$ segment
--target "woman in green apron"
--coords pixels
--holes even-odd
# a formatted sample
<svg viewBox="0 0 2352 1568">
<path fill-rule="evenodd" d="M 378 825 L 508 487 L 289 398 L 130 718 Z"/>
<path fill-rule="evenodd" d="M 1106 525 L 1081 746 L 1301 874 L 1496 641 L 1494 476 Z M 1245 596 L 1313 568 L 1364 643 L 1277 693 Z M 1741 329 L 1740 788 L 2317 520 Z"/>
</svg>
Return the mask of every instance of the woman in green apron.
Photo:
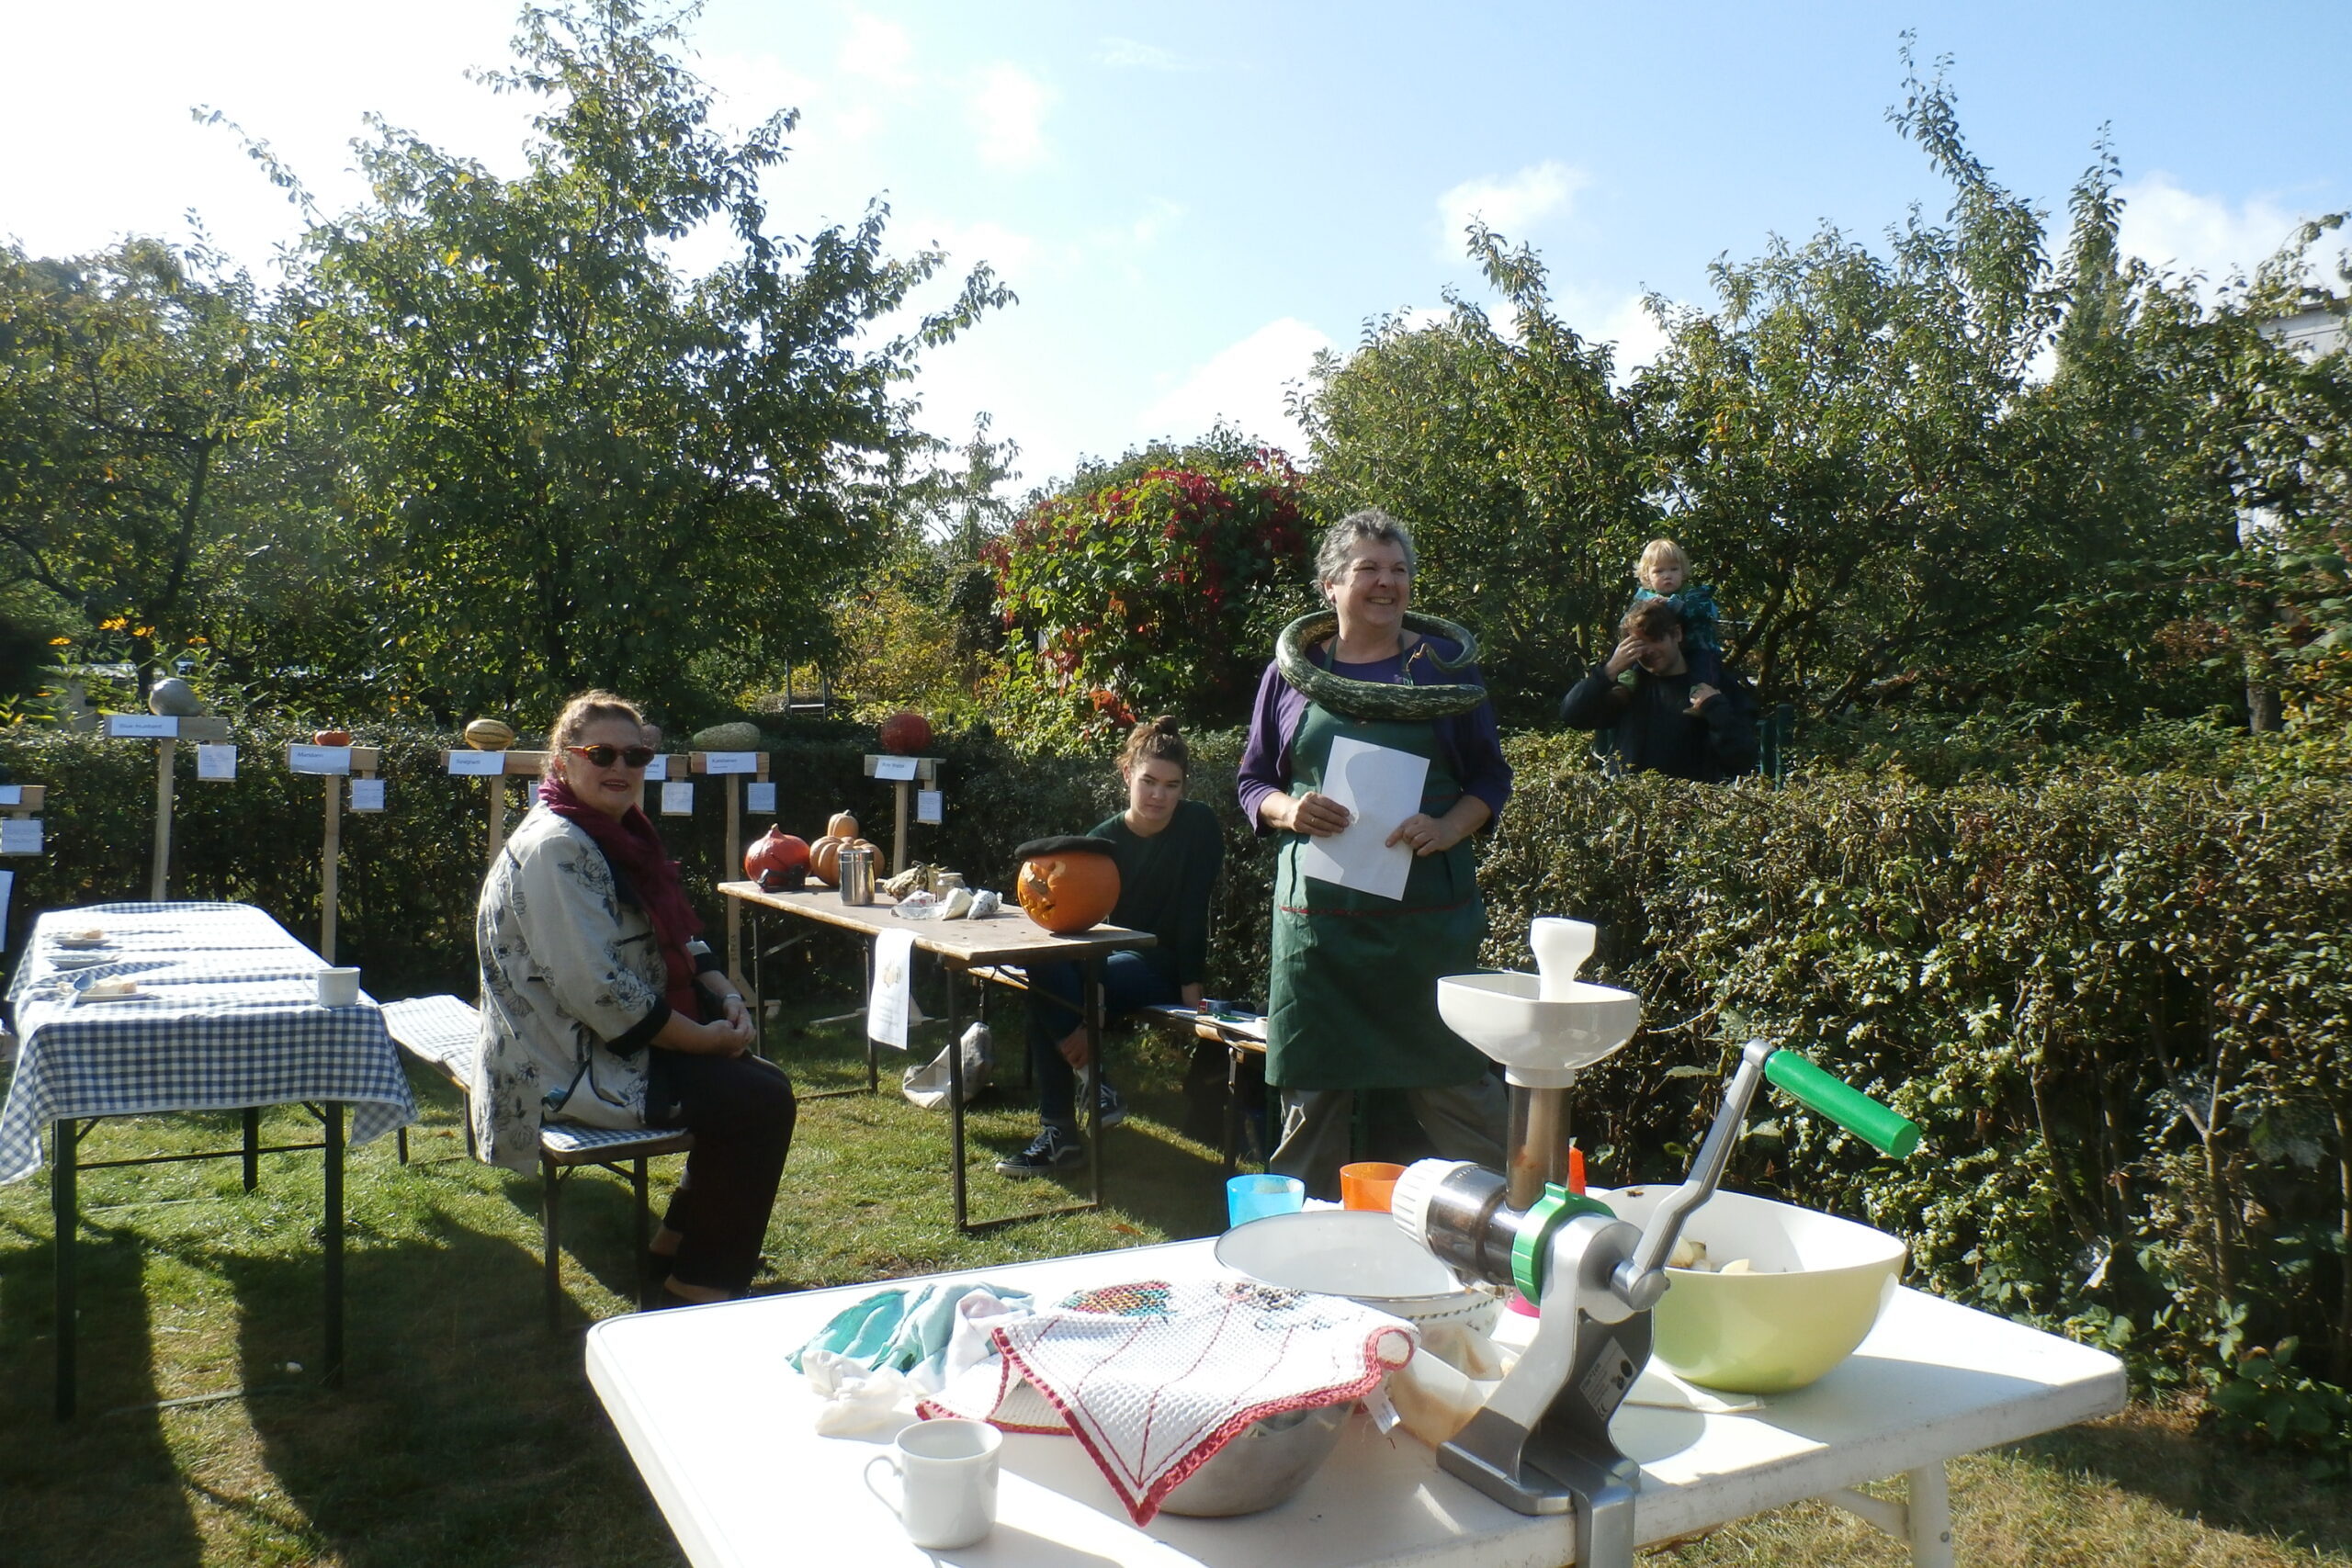
<svg viewBox="0 0 2352 1568">
<path fill-rule="evenodd" d="M 1414 557 L 1409 533 L 1387 514 L 1369 510 L 1335 523 L 1317 549 L 1317 578 L 1332 613 L 1303 618 L 1288 628 L 1261 682 L 1239 774 L 1240 807 L 1260 832 L 1282 835 L 1275 881 L 1268 1022 L 1268 1082 L 1281 1092 L 1282 1129 L 1269 1168 L 1302 1178 L 1312 1196 L 1337 1197 L 1339 1167 L 1347 1159 L 1358 1089 L 1399 1089 L 1441 1155 L 1500 1166 L 1508 1100 L 1482 1055 L 1445 1027 L 1436 1012 L 1436 979 L 1475 970 L 1487 923 L 1468 840 L 1500 814 L 1511 780 L 1466 631 L 1408 611 Z M 1396 822 L 1362 824 L 1412 854 L 1401 897 L 1348 886 L 1313 874 L 1307 846 L 1351 828 L 1351 814 L 1325 790 L 1335 742 L 1376 746 L 1427 762 L 1419 809 Z"/>
</svg>

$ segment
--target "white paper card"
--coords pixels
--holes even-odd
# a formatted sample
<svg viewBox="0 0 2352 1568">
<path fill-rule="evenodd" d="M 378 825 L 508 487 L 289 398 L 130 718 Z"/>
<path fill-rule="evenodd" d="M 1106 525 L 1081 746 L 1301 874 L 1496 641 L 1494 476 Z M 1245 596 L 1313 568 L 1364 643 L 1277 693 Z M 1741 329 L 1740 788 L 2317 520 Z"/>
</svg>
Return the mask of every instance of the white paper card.
<svg viewBox="0 0 2352 1568">
<path fill-rule="evenodd" d="M 463 750 L 449 751 L 447 772 L 450 776 L 500 776 L 504 773 L 505 754 L 503 750 Z"/>
<path fill-rule="evenodd" d="M 944 792 L 937 789 L 922 789 L 917 791 L 916 820 L 919 824 L 938 825 L 944 821 Z"/>
<path fill-rule="evenodd" d="M 752 751 L 712 751 L 704 753 L 704 772 L 713 775 L 752 773 L 757 772 L 757 753 Z"/>
<path fill-rule="evenodd" d="M 118 738 L 175 738 L 179 732 L 177 716 L 147 715 L 116 714 L 107 716 L 107 735 Z"/>
<path fill-rule="evenodd" d="M 867 1030 L 869 1038 L 901 1050 L 907 1049 L 910 1008 L 910 987 L 915 933 L 908 931 L 884 931 L 876 935 L 874 952 L 873 988 L 869 998 Z"/>
<path fill-rule="evenodd" d="M 350 785 L 350 807 L 356 812 L 379 812 L 385 809 L 385 781 L 379 778 L 357 778 Z"/>
<path fill-rule="evenodd" d="M 663 782 L 667 779 L 669 757 L 665 754 L 657 753 L 649 762 L 644 773 L 644 779 L 648 784 Z"/>
<path fill-rule="evenodd" d="M 1401 822 L 1419 812 L 1430 761 L 1414 754 L 1343 737 L 1333 739 L 1319 791 L 1351 812 L 1351 825 L 1338 835 L 1308 839 L 1298 863 L 1305 875 L 1394 900 L 1402 897 L 1410 870 L 1412 852 L 1403 844 L 1389 846 L 1384 842 Z"/>
<path fill-rule="evenodd" d="M 351 748 L 347 746 L 332 746 L 310 744 L 296 744 L 288 746 L 288 764 L 290 771 L 300 774 L 345 776 L 351 773 Z"/>
<path fill-rule="evenodd" d="M 874 775 L 877 780 L 908 781 L 917 778 L 917 758 L 903 756 L 881 756 L 876 758 Z"/>
<path fill-rule="evenodd" d="M 0 948 L 5 948 L 7 941 L 6 931 L 8 908 L 15 873 L 11 871 L 0 871 Z"/>
<path fill-rule="evenodd" d="M 523 793 L 523 808 L 526 811 L 536 807 L 539 802 L 541 795 L 541 785 L 537 781 L 534 781 L 526 784 Z"/>
<path fill-rule="evenodd" d="M 777 786 L 774 781 L 749 783 L 746 787 L 746 810 L 754 813 L 774 813 L 777 808 Z"/>
<path fill-rule="evenodd" d="M 43 852 L 43 819 L 37 818 L 0 818 L 0 854 L 38 854 Z"/>
<path fill-rule="evenodd" d="M 237 777 L 237 747 L 232 743 L 199 743 L 197 747 L 197 776 L 200 781 L 231 782 Z"/>
<path fill-rule="evenodd" d="M 694 784 L 684 781 L 664 782 L 661 788 L 660 807 L 662 815 L 670 816 L 692 815 L 694 807 Z"/>
<path fill-rule="evenodd" d="M 0 807 L 10 807 L 22 805 L 22 786 L 15 784 L 0 785 Z"/>
</svg>

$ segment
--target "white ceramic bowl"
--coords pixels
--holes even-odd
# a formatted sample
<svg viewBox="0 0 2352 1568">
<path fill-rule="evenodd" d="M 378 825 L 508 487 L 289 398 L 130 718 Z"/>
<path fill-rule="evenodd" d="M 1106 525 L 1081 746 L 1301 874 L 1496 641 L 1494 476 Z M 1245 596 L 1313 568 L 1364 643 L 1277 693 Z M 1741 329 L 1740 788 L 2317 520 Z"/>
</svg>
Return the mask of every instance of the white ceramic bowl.
<svg viewBox="0 0 2352 1568">
<path fill-rule="evenodd" d="M 1686 1221 L 1682 1236 L 1703 1244 L 1713 1266 L 1747 1258 L 1758 1271 L 1739 1275 L 1670 1268 L 1670 1285 L 1654 1313 L 1655 1355 L 1659 1361 L 1691 1382 L 1734 1392 L 1776 1394 L 1814 1382 L 1841 1361 L 1866 1337 L 1898 1283 L 1908 1249 L 1901 1239 L 1853 1221 L 1747 1194 L 1719 1190 Z M 1592 1192 L 1624 1220 L 1645 1227 L 1656 1208 L 1675 1188 L 1661 1185 Z"/>
<path fill-rule="evenodd" d="M 1483 1332 L 1490 1332 L 1500 1315 L 1500 1297 L 1482 1286 L 1464 1286 L 1453 1271 L 1398 1229 L 1391 1215 L 1385 1212 L 1317 1209 L 1265 1217 L 1228 1230 L 1214 1247 L 1216 1260 L 1228 1269 L 1261 1283 L 1344 1297 L 1428 1328 L 1456 1324 Z"/>
</svg>

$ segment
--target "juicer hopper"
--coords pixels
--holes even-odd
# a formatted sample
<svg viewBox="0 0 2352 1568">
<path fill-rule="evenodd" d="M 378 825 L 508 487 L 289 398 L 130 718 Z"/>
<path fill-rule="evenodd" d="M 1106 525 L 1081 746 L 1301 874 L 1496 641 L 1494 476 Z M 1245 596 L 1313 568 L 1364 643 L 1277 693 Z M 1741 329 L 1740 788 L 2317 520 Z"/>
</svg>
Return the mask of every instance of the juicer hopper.
<svg viewBox="0 0 2352 1568">
<path fill-rule="evenodd" d="M 1613 1054 L 1624 1044 L 1640 1022 L 1641 1000 L 1629 992 L 1578 981 L 1573 976 L 1593 950 L 1596 931 L 1588 922 L 1541 917 L 1532 922 L 1531 938 L 1539 973 L 1468 974 L 1438 980 L 1439 1010 L 1446 1025 L 1505 1068 L 1509 1083 L 1522 1089 L 1562 1089 L 1570 1086 L 1577 1072 Z"/>
</svg>

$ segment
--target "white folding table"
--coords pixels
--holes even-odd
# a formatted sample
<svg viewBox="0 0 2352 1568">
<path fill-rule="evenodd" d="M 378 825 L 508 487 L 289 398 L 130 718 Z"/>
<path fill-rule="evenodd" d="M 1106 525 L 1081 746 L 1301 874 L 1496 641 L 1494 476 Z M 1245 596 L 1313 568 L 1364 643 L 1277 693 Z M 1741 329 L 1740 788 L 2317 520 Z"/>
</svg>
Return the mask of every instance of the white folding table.
<svg viewBox="0 0 2352 1568">
<path fill-rule="evenodd" d="M 1399 1429 L 1385 1437 L 1361 1414 L 1347 1427 L 1339 1449 L 1300 1494 L 1271 1511 L 1235 1519 L 1194 1519 L 1164 1514 L 1137 1529 L 1073 1438 L 1012 1435 L 1005 1438 L 999 1522 L 992 1536 L 971 1549 L 930 1554 L 912 1546 L 861 1474 L 892 1433 L 844 1439 L 814 1434 L 815 1398 L 785 1358 L 843 1307 L 880 1287 L 870 1284 L 605 1320 L 589 1331 L 589 1377 L 695 1568 L 747 1568 L 810 1563 L 1002 1565 L 1006 1568 L 1557 1568 L 1573 1558 L 1572 1520 L 1519 1516 L 1439 1470 L 1433 1450 Z M 2121 1363 L 2098 1351 L 1905 1288 L 1857 1353 L 1815 1384 L 1737 1416 L 1626 1405 L 1611 1431 L 1644 1471 L 1636 1519 L 1643 1544 L 1670 1540 L 1807 1498 L 1829 1498 L 1909 1541 L 1920 1565 L 1951 1562 L 1942 1464 L 1951 1458 L 2116 1411 L 2127 1397 Z M 1217 1274 L 1209 1241 L 1192 1241 L 939 1276 L 1006 1282 L 1048 1303 L 1083 1286 Z M 1894 1475 L 1908 1477 L 1908 1504 L 1873 1499 L 1850 1488 Z"/>
</svg>

